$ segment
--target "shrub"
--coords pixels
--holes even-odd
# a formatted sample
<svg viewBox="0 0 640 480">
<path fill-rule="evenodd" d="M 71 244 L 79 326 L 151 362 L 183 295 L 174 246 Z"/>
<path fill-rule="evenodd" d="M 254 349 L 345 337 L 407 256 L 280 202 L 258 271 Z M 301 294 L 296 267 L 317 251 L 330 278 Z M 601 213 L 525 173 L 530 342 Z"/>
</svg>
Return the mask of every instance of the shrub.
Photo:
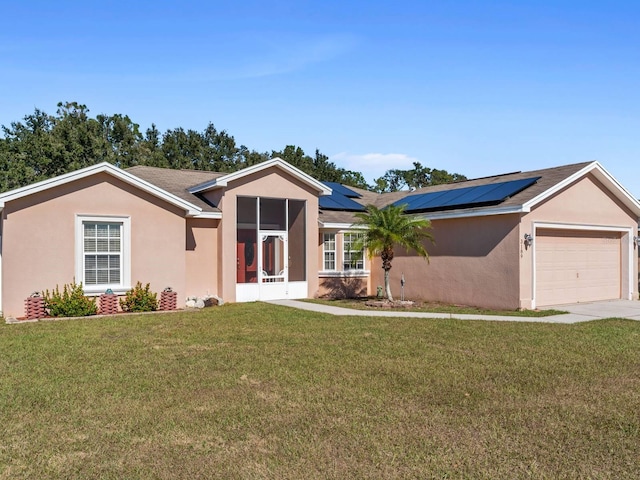
<svg viewBox="0 0 640 480">
<path fill-rule="evenodd" d="M 157 310 L 158 306 L 157 294 L 150 291 L 150 285 L 148 282 L 144 288 L 139 280 L 134 288 L 133 288 L 125 294 L 125 298 L 120 299 L 120 305 L 123 311 L 128 312 L 138 312 L 153 311 Z"/>
<path fill-rule="evenodd" d="M 84 294 L 82 283 L 78 284 L 74 282 L 70 284 L 64 284 L 62 293 L 60 293 L 58 285 L 51 293 L 47 290 L 43 294 L 45 308 L 51 316 L 73 317 L 95 315 L 98 309 L 94 298 L 87 298 Z"/>
</svg>

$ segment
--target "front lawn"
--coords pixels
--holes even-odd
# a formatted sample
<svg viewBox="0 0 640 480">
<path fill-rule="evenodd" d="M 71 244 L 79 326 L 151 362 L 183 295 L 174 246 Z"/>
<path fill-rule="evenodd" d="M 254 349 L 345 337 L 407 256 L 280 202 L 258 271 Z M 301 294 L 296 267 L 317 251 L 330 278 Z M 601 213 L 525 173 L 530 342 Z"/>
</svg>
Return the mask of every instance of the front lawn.
<svg viewBox="0 0 640 480">
<path fill-rule="evenodd" d="M 255 302 L 166 315 L 137 315 L 0 326 L 0 478 L 154 478 L 167 479 L 220 478 L 335 479 L 358 478 L 506 478 L 640 478 L 640 323 L 615 319 L 571 325 L 368 317 L 335 317 Z"/>
</svg>

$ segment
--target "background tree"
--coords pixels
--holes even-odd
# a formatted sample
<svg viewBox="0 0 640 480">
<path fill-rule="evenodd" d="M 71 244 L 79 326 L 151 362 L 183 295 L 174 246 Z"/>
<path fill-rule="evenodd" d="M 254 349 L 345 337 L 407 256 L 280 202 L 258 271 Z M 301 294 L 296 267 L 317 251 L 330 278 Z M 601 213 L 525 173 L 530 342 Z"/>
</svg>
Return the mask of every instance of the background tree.
<svg viewBox="0 0 640 480">
<path fill-rule="evenodd" d="M 394 256 L 394 247 L 399 246 L 404 248 L 408 251 L 413 250 L 428 261 L 429 257 L 424 244 L 426 240 L 433 242 L 433 236 L 428 230 L 430 226 L 430 220 L 409 216 L 404 213 L 405 205 L 396 206 L 392 204 L 380 210 L 372 205 L 367 205 L 366 212 L 355 214 L 358 219 L 354 226 L 366 227 L 362 239 L 362 247 L 366 248 L 370 258 L 374 256 L 380 256 L 384 272 L 385 296 L 389 301 L 393 301 L 390 285 L 389 274 Z"/>
<path fill-rule="evenodd" d="M 366 189 L 370 189 L 362 173 L 344 169 L 336 166 L 328 157 L 316 149 L 314 157 L 307 156 L 302 149 L 293 145 L 288 145 L 283 151 L 271 151 L 271 158 L 279 157 L 313 177 L 321 181 L 335 182 L 351 186 Z"/>
<path fill-rule="evenodd" d="M 451 183 L 467 180 L 466 176 L 455 173 L 450 173 L 445 170 L 432 169 L 427 167 L 422 166 L 420 162 L 413 162 L 414 168 L 410 170 L 393 169 L 389 170 L 381 177 L 374 180 L 373 190 L 379 193 L 399 191 L 400 190 L 411 190 L 425 187 L 435 185 Z"/>
<path fill-rule="evenodd" d="M 0 191 L 6 191 L 101 162 L 108 162 L 123 168 L 139 165 L 179 169 L 192 169 L 231 172 L 256 164 L 273 157 L 280 157 L 318 180 L 334 182 L 364 189 L 370 189 L 362 173 L 338 167 L 316 148 L 313 156 L 307 155 L 299 146 L 287 145 L 282 151 L 258 152 L 237 144 L 235 138 L 224 130 L 219 130 L 210 122 L 202 132 L 178 127 L 161 133 L 153 123 L 143 134 L 138 124 L 125 114 L 98 114 L 95 118 L 89 115 L 88 106 L 75 102 L 62 102 L 57 105 L 56 115 L 49 115 L 40 109 L 9 126 L 2 126 L 0 138 Z M 390 170 L 376 181 L 373 190 L 384 192 L 461 180 L 463 176 L 424 167 L 416 162 L 413 170 Z"/>
</svg>

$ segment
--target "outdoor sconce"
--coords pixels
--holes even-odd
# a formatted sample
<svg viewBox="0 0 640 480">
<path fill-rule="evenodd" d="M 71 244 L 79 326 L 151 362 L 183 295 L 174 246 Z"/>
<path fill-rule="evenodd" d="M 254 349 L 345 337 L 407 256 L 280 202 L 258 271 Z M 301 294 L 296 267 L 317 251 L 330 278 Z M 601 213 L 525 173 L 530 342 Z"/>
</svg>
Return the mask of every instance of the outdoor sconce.
<svg viewBox="0 0 640 480">
<path fill-rule="evenodd" d="M 525 235 L 524 233 L 524 240 L 525 246 L 529 247 L 530 246 L 533 244 L 533 236 L 530 234 L 526 233 Z"/>
<path fill-rule="evenodd" d="M 640 237 L 636 236 L 634 236 L 634 246 L 640 247 Z"/>
</svg>

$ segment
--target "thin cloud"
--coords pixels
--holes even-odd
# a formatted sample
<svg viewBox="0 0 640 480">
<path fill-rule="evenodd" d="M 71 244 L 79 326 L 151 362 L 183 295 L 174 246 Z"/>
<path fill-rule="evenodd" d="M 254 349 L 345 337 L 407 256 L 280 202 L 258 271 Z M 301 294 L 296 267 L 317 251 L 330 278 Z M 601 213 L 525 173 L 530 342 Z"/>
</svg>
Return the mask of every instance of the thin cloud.
<svg viewBox="0 0 640 480">
<path fill-rule="evenodd" d="M 200 46 L 202 59 L 215 53 L 210 62 L 202 61 L 194 62 L 188 56 L 171 65 L 171 68 L 158 68 L 157 64 L 150 65 L 140 62 L 134 65 L 87 65 L 68 68 L 55 64 L 19 67 L 13 67 L 9 73 L 18 76 L 42 76 L 51 80 L 75 82 L 92 82 L 98 80 L 116 82 L 159 83 L 157 82 L 179 83 L 184 82 L 193 83 L 258 78 L 296 72 L 316 64 L 327 62 L 346 54 L 356 48 L 358 41 L 356 36 L 336 34 L 301 38 L 284 35 L 267 37 L 262 35 L 236 42 L 229 40 L 230 47 L 223 57 L 213 45 L 209 47 Z"/>
<path fill-rule="evenodd" d="M 267 49 L 259 60 L 249 60 L 245 66 L 240 69 L 238 76 L 242 78 L 249 78 L 276 75 L 300 70 L 311 65 L 332 60 L 351 51 L 357 43 L 355 37 L 348 35 L 333 35 L 299 41 L 288 39 L 280 39 L 276 42 L 270 41 Z"/>
</svg>

